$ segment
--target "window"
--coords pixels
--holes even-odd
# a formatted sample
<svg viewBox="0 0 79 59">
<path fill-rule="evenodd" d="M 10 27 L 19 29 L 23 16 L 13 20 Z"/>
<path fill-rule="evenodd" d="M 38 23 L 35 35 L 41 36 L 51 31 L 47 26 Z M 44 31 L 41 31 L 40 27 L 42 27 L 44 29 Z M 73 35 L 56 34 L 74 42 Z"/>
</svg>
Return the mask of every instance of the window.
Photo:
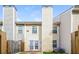
<svg viewBox="0 0 79 59">
<path fill-rule="evenodd" d="M 22 33 L 22 30 L 18 30 L 18 33 Z"/>
<path fill-rule="evenodd" d="M 30 50 L 40 49 L 39 48 L 39 41 L 37 40 L 30 40 Z"/>
<path fill-rule="evenodd" d="M 30 40 L 30 49 L 33 49 L 33 40 Z"/>
<path fill-rule="evenodd" d="M 53 27 L 53 33 L 57 33 L 57 27 Z"/>
<path fill-rule="evenodd" d="M 53 40 L 53 48 L 57 48 L 57 40 Z"/>
<path fill-rule="evenodd" d="M 18 33 L 21 34 L 23 33 L 23 26 L 18 26 Z"/>
<path fill-rule="evenodd" d="M 38 49 L 38 41 L 35 41 L 35 49 Z"/>
<path fill-rule="evenodd" d="M 32 33 L 37 33 L 37 27 L 36 26 L 32 26 Z"/>
</svg>

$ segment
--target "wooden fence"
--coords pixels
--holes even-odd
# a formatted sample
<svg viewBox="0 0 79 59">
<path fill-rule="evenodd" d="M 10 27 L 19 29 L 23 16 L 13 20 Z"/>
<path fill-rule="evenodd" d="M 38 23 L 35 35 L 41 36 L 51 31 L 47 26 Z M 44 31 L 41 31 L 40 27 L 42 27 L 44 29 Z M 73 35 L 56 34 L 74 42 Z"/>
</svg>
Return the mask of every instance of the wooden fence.
<svg viewBox="0 0 79 59">
<path fill-rule="evenodd" d="M 11 48 L 12 43 L 14 45 L 17 43 L 18 46 L 18 42 L 13 41 L 11 40 L 7 40 L 6 33 L 2 31 L 0 31 L 0 54 L 8 54 L 6 53 L 10 54 L 14 52 L 12 52 L 13 48 Z M 24 43 L 21 39 L 19 46 L 20 47 L 16 53 L 19 52 L 23 52 L 24 50 Z M 14 48 L 16 48 L 15 46 Z M 13 47 L 13 46 L 12 45 L 12 47 Z M 19 47 L 17 47 L 17 48 L 18 48 Z"/>
<path fill-rule="evenodd" d="M 77 31 L 73 32 L 71 35 L 71 50 L 72 54 L 79 54 L 79 30 Z M 79 29 L 79 27 L 77 28 Z"/>
<path fill-rule="evenodd" d="M 6 44 L 7 40 L 6 37 L 6 33 L 1 31 L 0 32 L 0 54 L 6 54 L 7 52 L 7 42 Z"/>
</svg>

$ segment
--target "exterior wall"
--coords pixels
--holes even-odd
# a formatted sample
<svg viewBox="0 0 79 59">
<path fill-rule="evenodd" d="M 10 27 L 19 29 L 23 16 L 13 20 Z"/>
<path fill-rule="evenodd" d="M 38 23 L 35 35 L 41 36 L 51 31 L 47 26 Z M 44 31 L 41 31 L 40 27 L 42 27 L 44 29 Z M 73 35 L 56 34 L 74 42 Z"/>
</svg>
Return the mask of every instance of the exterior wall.
<svg viewBox="0 0 79 59">
<path fill-rule="evenodd" d="M 40 26 L 39 29 L 39 34 L 40 46 L 40 50 L 38 51 L 42 51 L 42 26 Z"/>
<path fill-rule="evenodd" d="M 53 24 L 53 27 L 57 27 L 57 34 L 54 35 L 53 33 L 53 40 L 57 40 L 57 49 L 61 48 L 60 47 L 60 42 L 59 44 L 60 40 L 60 24 L 57 25 L 56 23 L 54 26 Z M 53 23 L 60 22 L 59 16 L 58 16 L 54 18 Z"/>
<path fill-rule="evenodd" d="M 24 31 L 25 32 L 24 39 L 24 51 L 29 51 L 29 46 L 28 48 L 29 44 L 29 43 L 26 36 L 26 29 L 27 31 L 26 26 L 23 27 L 25 28 Z"/>
<path fill-rule="evenodd" d="M 77 13 L 79 12 L 75 13 L 71 11 L 75 9 L 75 8 L 72 9 L 67 11 L 61 15 L 60 14 L 60 18 L 58 19 L 62 20 L 59 22 L 61 22 L 60 27 L 60 47 L 65 49 L 67 53 L 71 53 L 71 33 L 78 30 L 79 22 L 79 13 Z M 78 10 L 77 9 L 77 11 L 78 11 Z"/>
<path fill-rule="evenodd" d="M 6 32 L 7 36 L 7 39 L 10 40 L 15 40 L 16 39 L 15 30 L 15 25 L 16 15 L 16 11 L 14 7 L 15 6 L 3 6 L 3 31 Z M 15 47 L 14 43 L 11 47 L 12 49 L 12 53 L 14 50 L 14 45 Z"/>
<path fill-rule="evenodd" d="M 41 41 L 40 44 L 40 50 L 38 51 L 41 51 L 42 47 L 41 46 L 42 40 L 41 42 L 42 37 L 41 33 L 42 35 L 42 27 L 41 26 L 37 26 L 37 34 L 33 34 L 32 31 L 32 25 L 30 26 L 23 25 L 24 28 L 23 31 L 24 36 L 19 34 L 18 31 L 18 26 L 16 26 L 16 31 L 17 35 L 16 33 L 17 39 L 15 40 L 19 41 L 17 40 L 22 40 L 22 38 L 25 38 L 23 39 L 25 44 L 24 47 L 25 45 L 24 50 L 25 51 L 30 51 L 29 46 L 29 40 L 32 40 L 30 39 L 35 40 L 40 40 Z M 56 40 L 57 40 L 57 48 L 59 48 L 59 27 L 57 25 L 57 34 L 54 34 L 53 32 L 53 39 Z M 30 30 L 29 31 L 29 32 L 26 31 Z M 55 25 L 54 24 L 54 26 L 55 26 Z M 19 37 L 19 35 L 20 35 L 20 36 Z M 53 44 L 53 43 L 52 42 L 52 44 Z M 22 36 L 23 36 L 23 37 L 22 37 Z"/>
<path fill-rule="evenodd" d="M 52 15 L 53 17 L 52 12 L 53 14 L 52 10 L 53 11 L 51 6 L 43 6 L 42 9 L 42 52 L 45 51 L 52 51 L 53 50 L 52 45 L 53 35 L 52 34 L 53 24 L 52 26 L 53 22 L 53 21 L 52 17 L 53 19 Z"/>
<path fill-rule="evenodd" d="M 24 33 L 19 33 L 18 30 L 19 28 L 18 27 L 22 25 L 17 26 L 16 24 L 16 41 L 17 41 L 16 45 L 17 43 L 16 47 L 19 51 L 20 53 L 22 48 L 21 47 L 21 43 L 23 42 L 24 43 L 25 36 L 24 38 L 25 33 L 24 30 L 25 30 L 25 26 L 22 26 L 23 32 Z M 24 49 L 24 48 L 23 47 L 23 49 Z"/>
<path fill-rule="evenodd" d="M 72 32 L 77 31 L 78 30 L 79 22 L 79 13 L 75 13 L 75 15 L 73 12 L 72 16 L 73 22 L 72 26 L 73 28 Z"/>
<path fill-rule="evenodd" d="M 58 38 L 56 33 L 53 33 L 53 40 L 57 40 L 58 42 Z M 57 43 L 57 48 L 54 49 L 57 49 L 58 48 L 58 44 Z M 53 43 L 52 46 L 53 48 Z M 52 40 L 52 42 L 53 42 L 53 41 Z"/>
<path fill-rule="evenodd" d="M 60 48 L 61 48 L 65 49 L 66 53 L 71 53 L 71 19 L 72 21 L 71 16 L 71 10 L 66 11 L 65 13 L 61 14 L 59 20 L 60 18 Z"/>
<path fill-rule="evenodd" d="M 24 30 L 25 30 L 24 26 L 22 26 L 23 30 L 23 33 L 18 33 L 18 29 L 20 28 L 17 28 L 22 25 L 20 25 L 18 26 L 16 26 L 16 38 L 17 42 L 19 40 L 24 40 L 24 34 L 25 34 Z"/>
<path fill-rule="evenodd" d="M 55 25 L 53 25 L 53 27 L 57 27 L 57 33 L 53 33 L 53 40 L 57 40 L 57 48 L 54 49 L 60 48 L 59 47 L 59 26 Z M 52 44 L 53 46 L 53 43 Z"/>
<path fill-rule="evenodd" d="M 40 42 L 39 35 L 40 31 L 39 33 L 40 29 L 40 26 L 37 26 L 37 33 L 32 33 L 32 26 L 25 26 L 25 31 L 24 29 L 25 34 L 24 37 L 25 35 L 24 43 L 25 41 L 24 51 L 30 51 L 30 47 L 29 43 L 30 45 L 30 40 L 39 40 Z"/>
<path fill-rule="evenodd" d="M 59 33 L 60 29 L 58 25 L 57 27 L 57 48 L 59 48 L 59 35 L 60 31 Z"/>
</svg>

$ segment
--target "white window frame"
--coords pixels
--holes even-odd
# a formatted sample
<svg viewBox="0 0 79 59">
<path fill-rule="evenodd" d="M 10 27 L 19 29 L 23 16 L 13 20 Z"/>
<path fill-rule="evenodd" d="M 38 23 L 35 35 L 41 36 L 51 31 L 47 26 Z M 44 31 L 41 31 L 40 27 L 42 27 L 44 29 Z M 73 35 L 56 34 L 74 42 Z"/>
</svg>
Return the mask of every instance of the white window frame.
<svg viewBox="0 0 79 59">
<path fill-rule="evenodd" d="M 52 32 L 55 33 L 57 33 L 57 27 L 53 27 L 53 28 Z"/>
<path fill-rule="evenodd" d="M 32 26 L 32 33 L 35 34 L 37 33 L 37 26 Z"/>
<path fill-rule="evenodd" d="M 53 48 L 57 48 L 57 40 L 54 41 L 56 41 L 55 44 L 53 39 L 53 45 L 56 44 L 56 47 L 53 46 Z"/>
<path fill-rule="evenodd" d="M 30 50 L 35 50 L 39 50 L 40 46 L 40 44 L 39 40 L 34 40 L 30 40 L 30 44 L 29 42 L 30 45 L 31 41 L 34 43 L 31 45 L 30 46 Z M 37 41 L 38 43 L 38 49 L 36 49 L 36 46 L 35 48 L 36 45 L 35 46 L 36 43 Z M 33 46 L 33 49 L 31 49 L 31 46 Z"/>
<path fill-rule="evenodd" d="M 18 34 L 24 34 L 23 33 L 23 26 L 19 25 L 18 27 Z M 22 32 L 20 33 L 19 32 L 20 30 Z"/>
</svg>

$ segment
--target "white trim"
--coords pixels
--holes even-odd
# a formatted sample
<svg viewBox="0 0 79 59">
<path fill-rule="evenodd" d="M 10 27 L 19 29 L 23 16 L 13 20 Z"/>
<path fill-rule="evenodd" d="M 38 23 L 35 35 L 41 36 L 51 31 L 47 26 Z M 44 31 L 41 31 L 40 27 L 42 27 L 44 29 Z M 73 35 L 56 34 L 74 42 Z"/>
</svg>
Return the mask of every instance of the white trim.
<svg viewBox="0 0 79 59">
<path fill-rule="evenodd" d="M 59 30 L 60 32 L 59 26 L 57 26 L 57 48 L 59 48 L 59 38 L 60 40 L 59 35 L 60 35 Z"/>
<path fill-rule="evenodd" d="M 70 12 L 71 16 L 70 23 L 71 23 L 71 27 L 70 30 L 71 28 L 70 35 L 73 31 L 73 17 L 72 13 L 73 7 L 70 11 L 72 12 Z M 71 46 L 72 45 L 70 45 L 70 51 L 69 53 L 71 53 Z M 70 41 L 71 40 L 71 37 L 70 37 Z M 71 41 L 70 42 L 70 44 L 72 43 L 71 42 Z"/>
<path fill-rule="evenodd" d="M 73 17 L 72 13 L 73 7 L 71 10 L 71 34 L 73 31 Z"/>
<path fill-rule="evenodd" d="M 15 25 L 14 27 L 15 23 L 14 24 L 15 20 L 15 10 L 12 6 L 13 14 L 13 40 L 17 40 L 15 38 L 16 35 L 15 34 Z"/>
<path fill-rule="evenodd" d="M 26 42 L 26 26 L 24 24 L 24 42 Z"/>
<path fill-rule="evenodd" d="M 27 41 L 26 36 L 26 26 L 24 24 L 24 51 L 26 51 L 27 50 L 26 45 L 27 44 L 26 39 Z"/>
<path fill-rule="evenodd" d="M 2 11 L 3 11 L 2 21 L 3 23 L 2 27 L 2 31 L 4 31 L 4 6 Z"/>
<path fill-rule="evenodd" d="M 34 40 L 33 41 L 33 47 L 32 51 L 36 51 L 40 50 L 40 40 Z M 35 45 L 36 41 L 38 41 L 38 49 L 35 49 Z M 29 49 L 30 47 L 30 41 L 32 40 L 29 40 Z M 31 49 L 30 50 L 31 52 Z"/>
</svg>

